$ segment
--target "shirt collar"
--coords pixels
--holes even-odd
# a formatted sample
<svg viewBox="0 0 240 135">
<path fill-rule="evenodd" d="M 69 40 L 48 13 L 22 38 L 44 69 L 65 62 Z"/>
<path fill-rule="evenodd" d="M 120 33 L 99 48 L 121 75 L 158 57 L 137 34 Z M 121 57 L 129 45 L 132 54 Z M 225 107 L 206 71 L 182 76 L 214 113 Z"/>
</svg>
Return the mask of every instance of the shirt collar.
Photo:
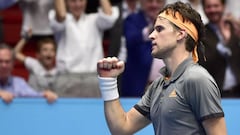
<svg viewBox="0 0 240 135">
<path fill-rule="evenodd" d="M 11 75 L 9 78 L 8 76 L 7 83 L 5 84 L 1 84 L 0 82 L 0 87 L 11 86 L 13 83 L 13 77 Z"/>
<path fill-rule="evenodd" d="M 41 77 L 42 76 L 50 76 L 48 75 L 53 76 L 57 75 L 58 71 L 57 68 L 54 68 L 48 71 L 46 70 L 41 70 L 43 71 L 39 73 Z"/>
<path fill-rule="evenodd" d="M 80 17 L 77 21 L 74 17 L 73 14 L 69 14 L 69 18 L 74 22 L 78 22 L 84 20 L 86 17 L 86 13 L 84 11 L 80 16 Z"/>
<path fill-rule="evenodd" d="M 161 69 L 160 68 L 160 73 L 162 74 L 165 79 L 165 81 L 170 82 L 168 83 L 173 82 L 176 80 L 183 74 L 185 70 L 190 64 L 194 64 L 194 62 L 192 58 L 193 57 L 189 57 L 183 61 L 177 68 L 171 77 L 169 76 L 170 74 L 171 73 L 167 70 L 166 66 Z"/>
</svg>

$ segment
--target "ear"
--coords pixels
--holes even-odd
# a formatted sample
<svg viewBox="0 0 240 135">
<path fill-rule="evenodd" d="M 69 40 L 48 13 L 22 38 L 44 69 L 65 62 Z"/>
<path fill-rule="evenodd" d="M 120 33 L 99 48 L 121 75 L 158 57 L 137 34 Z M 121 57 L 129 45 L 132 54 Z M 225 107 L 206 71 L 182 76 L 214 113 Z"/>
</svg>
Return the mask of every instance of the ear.
<svg viewBox="0 0 240 135">
<path fill-rule="evenodd" d="M 187 36 L 187 34 L 185 30 L 183 29 L 182 29 L 178 31 L 177 40 L 179 41 L 185 39 Z"/>
</svg>

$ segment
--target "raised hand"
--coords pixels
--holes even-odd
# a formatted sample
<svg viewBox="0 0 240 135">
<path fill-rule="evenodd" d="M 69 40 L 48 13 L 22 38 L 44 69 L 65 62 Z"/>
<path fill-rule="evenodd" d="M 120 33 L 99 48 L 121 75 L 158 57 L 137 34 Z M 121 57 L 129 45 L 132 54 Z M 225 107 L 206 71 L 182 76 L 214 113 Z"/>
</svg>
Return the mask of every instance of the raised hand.
<svg viewBox="0 0 240 135">
<path fill-rule="evenodd" d="M 98 61 L 97 66 L 97 70 L 100 77 L 116 77 L 122 73 L 124 69 L 124 63 L 123 61 L 119 61 L 116 57 L 106 57 L 108 58 L 104 58 Z"/>
</svg>

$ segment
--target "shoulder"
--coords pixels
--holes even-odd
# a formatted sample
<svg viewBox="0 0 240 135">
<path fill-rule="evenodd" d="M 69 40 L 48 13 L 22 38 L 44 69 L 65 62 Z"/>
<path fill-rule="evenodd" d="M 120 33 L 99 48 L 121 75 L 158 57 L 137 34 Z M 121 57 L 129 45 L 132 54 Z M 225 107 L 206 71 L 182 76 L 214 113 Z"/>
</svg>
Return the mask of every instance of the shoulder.
<svg viewBox="0 0 240 135">
<path fill-rule="evenodd" d="M 40 61 L 35 58 L 31 57 L 26 57 L 25 62 L 24 60 L 25 66 L 26 66 L 28 70 L 32 70 L 36 69 L 39 70 L 37 69 L 42 68 L 42 66 L 40 62 L 38 62 Z"/>
<path fill-rule="evenodd" d="M 131 14 L 126 18 L 126 21 L 129 20 L 135 21 L 141 19 L 145 19 L 142 11 L 139 11 L 139 12 Z"/>
<path fill-rule="evenodd" d="M 186 80 L 201 80 L 207 78 L 212 78 L 211 76 L 205 68 L 198 64 L 193 64 L 191 65 L 187 68 L 185 72 L 185 76 L 184 76 Z"/>
<path fill-rule="evenodd" d="M 188 90 L 194 91 L 198 91 L 197 93 L 201 91 L 214 91 L 218 92 L 218 87 L 213 77 L 209 74 L 207 70 L 198 64 L 194 64 L 190 66 L 189 66 L 184 74 L 184 79 L 185 85 L 184 85 L 187 89 Z"/>
<path fill-rule="evenodd" d="M 13 82 L 16 83 L 25 83 L 27 81 L 25 79 L 19 76 L 12 76 Z"/>
<path fill-rule="evenodd" d="M 33 63 L 39 63 L 39 62 L 36 58 L 28 56 L 27 56 L 25 60 L 26 61 Z"/>
<path fill-rule="evenodd" d="M 198 89 L 197 88 L 201 89 L 218 88 L 216 83 L 214 79 L 205 68 L 204 69 L 201 65 L 197 64 L 193 64 L 189 66 L 186 70 L 184 74 L 184 79 L 185 85 L 190 86 L 192 88 Z"/>
</svg>

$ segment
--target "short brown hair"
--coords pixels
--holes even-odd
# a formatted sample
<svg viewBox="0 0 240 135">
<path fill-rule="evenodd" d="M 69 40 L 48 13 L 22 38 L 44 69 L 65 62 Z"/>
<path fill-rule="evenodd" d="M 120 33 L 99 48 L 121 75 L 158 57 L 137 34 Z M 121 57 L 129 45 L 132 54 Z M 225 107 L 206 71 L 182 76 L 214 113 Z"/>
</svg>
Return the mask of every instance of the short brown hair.
<svg viewBox="0 0 240 135">
<path fill-rule="evenodd" d="M 203 40 L 205 36 L 205 28 L 200 15 L 197 11 L 192 8 L 190 4 L 186 3 L 184 3 L 179 1 L 174 3 L 166 5 L 160 12 L 161 13 L 168 10 L 172 11 L 174 17 L 175 15 L 175 13 L 178 12 L 182 15 L 183 19 L 183 22 L 188 21 L 192 22 L 196 28 L 198 32 L 198 41 L 194 41 L 194 39 L 190 36 L 188 34 L 186 41 L 186 50 L 190 51 L 189 52 L 193 51 L 194 47 L 202 41 L 204 41 Z M 176 28 L 177 26 L 173 24 Z"/>
<path fill-rule="evenodd" d="M 41 52 L 40 51 L 43 45 L 49 43 L 53 45 L 55 50 L 56 50 L 56 45 L 55 41 L 51 38 L 44 38 L 40 40 L 37 42 L 37 52 Z"/>
</svg>

